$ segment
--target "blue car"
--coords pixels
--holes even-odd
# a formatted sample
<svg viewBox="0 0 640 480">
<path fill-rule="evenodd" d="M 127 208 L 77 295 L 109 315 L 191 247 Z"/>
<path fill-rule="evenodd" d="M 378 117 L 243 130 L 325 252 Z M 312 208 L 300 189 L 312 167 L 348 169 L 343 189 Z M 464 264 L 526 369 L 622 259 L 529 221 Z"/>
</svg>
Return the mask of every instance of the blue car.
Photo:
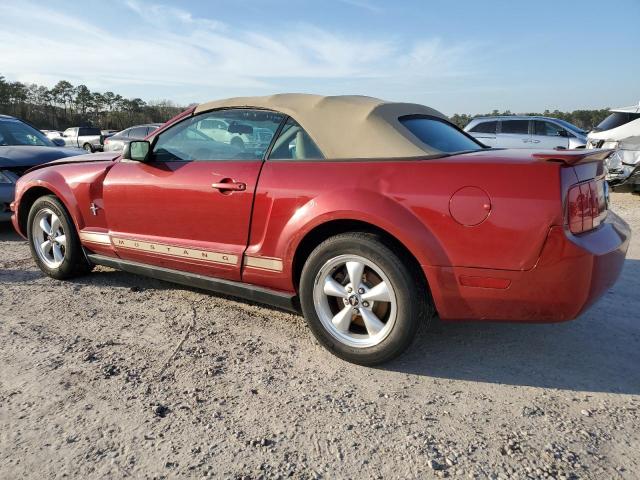
<svg viewBox="0 0 640 480">
<path fill-rule="evenodd" d="M 15 183 L 20 176 L 31 167 L 66 157 L 84 154 L 83 150 L 76 148 L 61 147 L 58 143 L 47 138 L 43 133 L 26 123 L 14 117 L 0 114 L 0 221 L 9 221 L 11 216 L 10 205 L 14 198 Z"/>
</svg>

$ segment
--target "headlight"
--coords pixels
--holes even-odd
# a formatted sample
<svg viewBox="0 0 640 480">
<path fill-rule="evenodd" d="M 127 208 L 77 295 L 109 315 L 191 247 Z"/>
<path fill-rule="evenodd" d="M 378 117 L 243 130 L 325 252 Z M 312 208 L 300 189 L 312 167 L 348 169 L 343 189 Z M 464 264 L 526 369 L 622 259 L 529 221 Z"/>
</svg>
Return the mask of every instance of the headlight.
<svg viewBox="0 0 640 480">
<path fill-rule="evenodd" d="M 605 161 L 605 166 L 607 167 L 608 171 L 612 173 L 622 170 L 622 157 L 619 150 L 615 150 L 611 155 L 609 155 Z"/>
<path fill-rule="evenodd" d="M 8 172 L 2 171 L 0 171 L 0 184 L 12 184 L 15 182 L 14 181 Z"/>
<path fill-rule="evenodd" d="M 622 149 L 618 150 L 618 154 L 621 158 L 622 163 L 628 165 L 636 165 L 640 160 L 640 151 L 636 150 L 627 150 Z"/>
</svg>

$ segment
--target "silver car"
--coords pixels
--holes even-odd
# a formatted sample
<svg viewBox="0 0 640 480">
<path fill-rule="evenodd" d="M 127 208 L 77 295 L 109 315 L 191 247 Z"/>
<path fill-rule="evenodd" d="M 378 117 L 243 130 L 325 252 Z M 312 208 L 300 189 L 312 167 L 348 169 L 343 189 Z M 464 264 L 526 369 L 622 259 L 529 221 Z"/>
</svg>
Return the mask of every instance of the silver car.
<svg viewBox="0 0 640 480">
<path fill-rule="evenodd" d="M 554 118 L 534 116 L 499 116 L 495 117 L 481 117 L 475 118 L 463 129 L 487 146 L 501 148 L 552 149 L 558 148 L 567 149 L 584 148 L 587 141 L 587 133 L 569 122 Z"/>
<path fill-rule="evenodd" d="M 135 140 L 143 140 L 150 134 L 159 128 L 163 124 L 157 123 L 152 124 L 138 125 L 121 131 L 109 137 L 104 140 L 104 151 L 109 152 L 122 152 L 126 143 Z"/>
</svg>

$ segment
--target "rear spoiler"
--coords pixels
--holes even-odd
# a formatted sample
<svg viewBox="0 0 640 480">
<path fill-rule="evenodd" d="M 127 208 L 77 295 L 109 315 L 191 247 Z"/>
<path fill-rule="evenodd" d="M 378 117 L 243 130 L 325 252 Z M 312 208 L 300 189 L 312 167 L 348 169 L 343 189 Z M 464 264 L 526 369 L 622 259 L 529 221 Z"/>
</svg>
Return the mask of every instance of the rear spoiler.
<svg viewBox="0 0 640 480">
<path fill-rule="evenodd" d="M 558 150 L 533 153 L 532 157 L 538 160 L 545 161 L 551 161 L 560 162 L 570 166 L 580 163 L 584 163 L 592 161 L 603 161 L 615 150 L 611 149 L 579 149 L 577 150 Z"/>
</svg>

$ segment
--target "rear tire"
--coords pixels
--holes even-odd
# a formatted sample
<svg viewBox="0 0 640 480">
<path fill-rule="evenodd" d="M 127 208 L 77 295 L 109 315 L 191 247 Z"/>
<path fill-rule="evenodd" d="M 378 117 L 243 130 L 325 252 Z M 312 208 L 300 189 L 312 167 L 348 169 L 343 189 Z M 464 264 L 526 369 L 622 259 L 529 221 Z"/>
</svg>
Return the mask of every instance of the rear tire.
<svg viewBox="0 0 640 480">
<path fill-rule="evenodd" d="M 353 363 L 370 366 L 388 361 L 405 351 L 415 337 L 420 324 L 430 310 L 430 297 L 426 286 L 409 259 L 387 246 L 380 236 L 368 233 L 353 232 L 338 235 L 325 241 L 313 250 L 303 267 L 300 284 L 300 298 L 302 310 L 312 332 L 319 342 L 338 357 Z"/>
<path fill-rule="evenodd" d="M 62 203 L 53 195 L 39 197 L 31 207 L 28 217 L 27 226 L 27 235 L 31 252 L 34 259 L 39 268 L 50 277 L 61 280 L 88 273 L 91 269 L 91 266 L 85 257 L 80 241 L 72 220 Z"/>
<path fill-rule="evenodd" d="M 83 149 L 89 153 L 93 153 L 94 151 L 92 144 L 86 143 L 83 145 Z"/>
</svg>

